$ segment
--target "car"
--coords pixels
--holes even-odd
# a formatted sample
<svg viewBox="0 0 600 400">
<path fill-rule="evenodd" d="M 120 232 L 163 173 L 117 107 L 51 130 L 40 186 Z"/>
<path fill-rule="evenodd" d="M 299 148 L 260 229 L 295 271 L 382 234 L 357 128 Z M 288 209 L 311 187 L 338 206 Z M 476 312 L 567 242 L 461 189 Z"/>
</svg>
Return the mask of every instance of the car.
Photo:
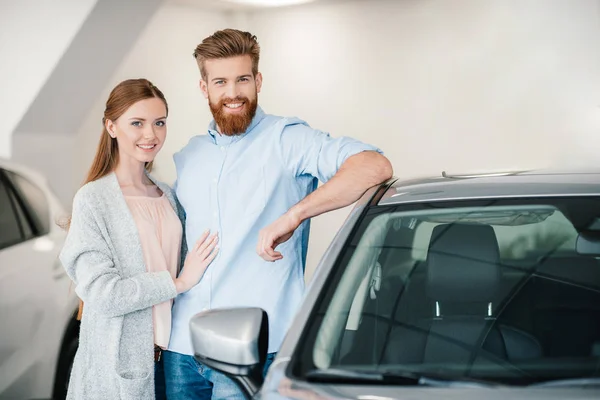
<svg viewBox="0 0 600 400">
<path fill-rule="evenodd" d="M 66 236 L 66 231 L 58 225 L 67 214 L 42 174 L 23 165 L 0 158 L 0 317 L 2 321 L 0 325 L 0 399 L 61 399 L 65 397 L 72 363 L 78 344 L 79 323 L 76 317 L 78 300 L 58 257 Z"/>
<path fill-rule="evenodd" d="M 368 191 L 357 203 L 324 254 L 308 287 L 302 304 L 265 379 L 261 373 L 267 352 L 268 316 L 261 308 L 249 307 L 207 310 L 197 314 L 189 321 L 195 360 L 230 376 L 250 399 L 428 399 L 437 398 L 484 399 L 591 399 L 600 396 L 600 171 L 561 169 L 464 174 L 444 173 L 438 176 L 402 181 L 395 178 Z"/>
</svg>

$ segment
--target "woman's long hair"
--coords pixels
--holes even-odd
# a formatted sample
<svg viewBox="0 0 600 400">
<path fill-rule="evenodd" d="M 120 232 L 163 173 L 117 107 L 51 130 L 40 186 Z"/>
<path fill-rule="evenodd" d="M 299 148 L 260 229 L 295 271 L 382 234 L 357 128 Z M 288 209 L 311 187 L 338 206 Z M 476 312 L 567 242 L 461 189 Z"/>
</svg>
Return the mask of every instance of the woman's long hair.
<svg viewBox="0 0 600 400">
<path fill-rule="evenodd" d="M 119 152 L 117 140 L 111 137 L 106 128 L 106 121 L 109 120 L 114 122 L 134 104 L 139 101 L 151 98 L 158 98 L 164 102 L 168 115 L 168 104 L 162 92 L 148 80 L 143 79 L 131 79 L 120 82 L 111 92 L 107 101 L 102 122 L 103 127 L 96 153 L 90 168 L 82 185 L 89 183 L 105 176 L 112 172 L 117 167 L 119 160 Z M 83 303 L 80 299 L 77 319 L 80 320 L 83 308 Z M 149 172 L 152 168 L 152 162 L 148 162 L 145 166 Z M 68 230 L 70 223 L 69 217 L 64 227 Z"/>
</svg>

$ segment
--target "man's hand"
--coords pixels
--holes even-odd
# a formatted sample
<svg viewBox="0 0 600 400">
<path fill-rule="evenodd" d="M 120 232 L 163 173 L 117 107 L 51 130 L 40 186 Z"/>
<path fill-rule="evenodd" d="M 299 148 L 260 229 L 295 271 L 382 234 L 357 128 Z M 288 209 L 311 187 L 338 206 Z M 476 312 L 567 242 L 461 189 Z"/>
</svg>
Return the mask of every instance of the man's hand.
<svg viewBox="0 0 600 400">
<path fill-rule="evenodd" d="M 282 254 L 274 249 L 280 244 L 289 240 L 302 221 L 294 212 L 293 209 L 291 209 L 271 224 L 260 231 L 256 252 L 266 261 L 275 261 L 283 258 Z"/>
</svg>

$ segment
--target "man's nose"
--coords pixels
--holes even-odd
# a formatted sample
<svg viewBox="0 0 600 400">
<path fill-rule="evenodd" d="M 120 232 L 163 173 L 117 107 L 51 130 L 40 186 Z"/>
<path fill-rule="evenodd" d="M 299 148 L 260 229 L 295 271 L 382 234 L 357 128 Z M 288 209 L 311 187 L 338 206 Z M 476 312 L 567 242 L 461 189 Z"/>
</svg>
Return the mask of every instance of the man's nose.
<svg viewBox="0 0 600 400">
<path fill-rule="evenodd" d="M 226 95 L 229 98 L 233 98 L 237 97 L 238 93 L 238 91 L 237 84 L 234 82 L 227 84 Z"/>
</svg>

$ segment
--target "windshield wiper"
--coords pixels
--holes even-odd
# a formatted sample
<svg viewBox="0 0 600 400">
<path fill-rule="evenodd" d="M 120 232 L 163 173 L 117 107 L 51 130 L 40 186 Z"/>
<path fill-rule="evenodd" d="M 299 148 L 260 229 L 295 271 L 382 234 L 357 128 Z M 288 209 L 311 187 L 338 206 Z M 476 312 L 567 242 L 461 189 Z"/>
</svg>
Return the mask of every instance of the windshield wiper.
<svg viewBox="0 0 600 400">
<path fill-rule="evenodd" d="M 342 383 L 364 383 L 402 385 L 416 385 L 446 387 L 489 387 L 494 386 L 493 384 L 476 380 L 466 379 L 458 379 L 451 377 L 402 371 L 367 371 L 336 369 L 325 369 L 323 370 L 313 370 L 306 373 L 305 376 L 308 381 L 317 382 Z"/>
<path fill-rule="evenodd" d="M 600 378 L 596 377 L 590 377 L 588 378 L 576 378 L 564 379 L 550 380 L 537 383 L 528 386 L 535 387 L 600 387 Z"/>
</svg>

